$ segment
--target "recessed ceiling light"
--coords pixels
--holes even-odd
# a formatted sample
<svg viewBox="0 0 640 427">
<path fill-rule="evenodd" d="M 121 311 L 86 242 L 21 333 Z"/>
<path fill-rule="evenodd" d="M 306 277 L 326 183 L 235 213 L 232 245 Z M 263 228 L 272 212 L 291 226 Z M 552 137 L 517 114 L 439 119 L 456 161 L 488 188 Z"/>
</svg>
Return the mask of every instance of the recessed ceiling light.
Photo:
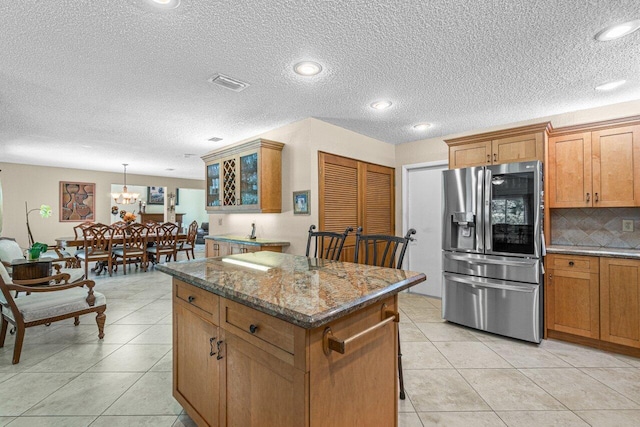
<svg viewBox="0 0 640 427">
<path fill-rule="evenodd" d="M 619 81 L 614 81 L 599 85 L 599 86 L 595 87 L 596 90 L 601 91 L 609 91 L 617 88 L 625 84 L 627 80 L 617 80 Z"/>
<path fill-rule="evenodd" d="M 640 28 L 640 20 L 633 20 L 627 22 L 610 26 L 605 28 L 599 32 L 595 35 L 595 39 L 599 41 L 608 41 L 620 38 L 632 33 Z"/>
<path fill-rule="evenodd" d="M 432 126 L 430 123 L 422 122 L 424 123 L 419 123 L 414 125 L 413 128 L 414 129 L 418 131 L 422 131 L 427 129 L 431 127 Z"/>
<path fill-rule="evenodd" d="M 392 104 L 392 102 L 387 100 L 382 100 L 374 102 L 369 106 L 372 108 L 378 110 L 383 110 L 389 108 Z"/>
<path fill-rule="evenodd" d="M 322 70 L 322 66 L 316 62 L 308 61 L 302 61 L 304 62 L 297 63 L 294 67 L 294 71 L 298 74 L 304 76 L 313 76 L 319 74 Z"/>
</svg>

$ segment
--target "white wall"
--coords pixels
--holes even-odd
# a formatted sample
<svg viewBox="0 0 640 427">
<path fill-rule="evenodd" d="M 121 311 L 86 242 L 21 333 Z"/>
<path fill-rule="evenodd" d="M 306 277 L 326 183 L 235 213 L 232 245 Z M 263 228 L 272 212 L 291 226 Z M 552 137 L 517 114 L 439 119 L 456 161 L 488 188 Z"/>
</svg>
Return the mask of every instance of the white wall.
<svg viewBox="0 0 640 427">
<path fill-rule="evenodd" d="M 176 213 L 184 213 L 182 224 L 185 230 L 194 219 L 200 225 L 204 222 L 208 221 L 208 215 L 205 208 L 206 203 L 205 200 L 205 189 L 195 189 L 179 188 L 179 203 L 176 207 Z"/>
<path fill-rule="evenodd" d="M 284 251 L 293 254 L 304 254 L 309 226 L 313 224 L 318 225 L 318 152 L 322 151 L 386 166 L 393 167 L 395 162 L 395 146 L 312 118 L 308 118 L 255 136 L 242 142 L 263 138 L 285 143 L 282 155 L 283 184 L 282 189 L 282 214 L 210 214 L 210 235 L 231 234 L 250 235 L 252 221 L 256 223 L 258 238 L 274 238 L 290 242 L 291 246 Z M 292 192 L 311 189 L 311 216 L 293 215 Z"/>
<path fill-rule="evenodd" d="M 51 205 L 53 212 L 52 218 L 43 219 L 34 211 L 29 217 L 34 240 L 53 244 L 56 237 L 73 236 L 73 227 L 79 222 L 59 222 L 59 186 L 60 181 L 90 182 L 96 184 L 95 205 L 95 221 L 111 224 L 111 208 L 113 201 L 110 196 L 112 183 L 120 192 L 122 188 L 123 173 L 98 172 L 87 170 L 47 167 L 8 163 L 0 163 L 4 199 L 3 204 L 4 212 L 2 236 L 15 238 L 22 247 L 28 246 L 24 204 L 26 200 L 30 209 L 38 207 L 42 204 Z M 165 186 L 171 188 L 189 188 L 204 189 L 204 180 L 194 180 L 128 174 L 127 179 L 129 190 L 143 186 Z"/>
</svg>

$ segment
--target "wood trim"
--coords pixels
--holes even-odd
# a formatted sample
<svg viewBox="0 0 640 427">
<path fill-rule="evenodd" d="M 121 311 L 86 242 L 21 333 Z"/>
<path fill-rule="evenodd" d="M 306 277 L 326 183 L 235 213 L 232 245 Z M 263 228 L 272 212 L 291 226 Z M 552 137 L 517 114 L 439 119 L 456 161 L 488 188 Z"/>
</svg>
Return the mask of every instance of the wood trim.
<svg viewBox="0 0 640 427">
<path fill-rule="evenodd" d="M 626 117 L 608 120 L 604 121 L 594 122 L 557 128 L 550 130 L 550 136 L 560 136 L 574 133 L 587 132 L 609 129 L 617 127 L 626 126 L 640 125 L 640 115 Z"/>
<path fill-rule="evenodd" d="M 201 157 L 203 161 L 207 162 L 237 155 L 249 150 L 255 150 L 261 148 L 267 148 L 275 150 L 282 151 L 285 144 L 279 142 L 263 139 L 256 139 L 256 140 L 247 142 L 234 144 L 220 149 L 212 151 L 202 156 Z"/>
<path fill-rule="evenodd" d="M 461 137 L 445 140 L 443 141 L 449 146 L 453 146 L 477 142 L 488 141 L 492 140 L 517 136 L 531 133 L 544 132 L 548 132 L 552 131 L 552 126 L 551 122 L 545 122 L 530 125 L 506 129 Z"/>
<path fill-rule="evenodd" d="M 607 342 L 591 338 L 578 336 L 562 332 L 552 330 L 548 330 L 548 338 L 552 339 L 556 339 L 581 345 L 596 348 L 602 350 L 635 357 L 640 358 L 640 348 L 635 348 Z"/>
</svg>

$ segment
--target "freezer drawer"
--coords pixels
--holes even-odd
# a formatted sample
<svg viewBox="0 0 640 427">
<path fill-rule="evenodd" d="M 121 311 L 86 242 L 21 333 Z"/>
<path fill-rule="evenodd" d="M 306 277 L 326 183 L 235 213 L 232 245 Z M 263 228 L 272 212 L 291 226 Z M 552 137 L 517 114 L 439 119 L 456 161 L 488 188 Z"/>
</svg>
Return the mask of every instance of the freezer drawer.
<svg viewBox="0 0 640 427">
<path fill-rule="evenodd" d="M 541 279 L 541 264 L 539 259 L 534 259 L 488 255 L 476 254 L 469 254 L 445 251 L 443 254 L 443 271 L 465 275 L 476 276 L 508 281 L 524 282 L 534 284 L 540 283 Z"/>
<path fill-rule="evenodd" d="M 542 323 L 542 298 L 540 285 L 490 279 L 444 272 L 443 277 L 442 307 L 443 317 L 449 321 L 477 329 L 537 343 L 541 341 Z"/>
</svg>

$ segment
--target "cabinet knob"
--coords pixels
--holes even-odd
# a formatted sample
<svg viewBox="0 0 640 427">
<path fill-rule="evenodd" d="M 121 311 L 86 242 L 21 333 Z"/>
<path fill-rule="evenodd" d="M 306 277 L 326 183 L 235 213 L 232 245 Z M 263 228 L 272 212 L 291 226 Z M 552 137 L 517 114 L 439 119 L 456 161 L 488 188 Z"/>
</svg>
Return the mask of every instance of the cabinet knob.
<svg viewBox="0 0 640 427">
<path fill-rule="evenodd" d="M 194 296 L 188 296 L 188 302 L 190 303 L 194 303 L 192 302 L 196 299 L 195 298 Z"/>
<path fill-rule="evenodd" d="M 497 161 L 497 155 L 495 152 L 493 155 L 493 160 L 494 162 Z"/>
<path fill-rule="evenodd" d="M 590 193 L 586 193 L 586 202 L 590 202 Z"/>
<path fill-rule="evenodd" d="M 258 326 L 253 324 L 251 324 L 249 328 L 249 330 L 252 334 L 256 333 L 256 332 L 258 328 Z"/>
<path fill-rule="evenodd" d="M 569 266 L 574 266 L 574 262 L 573 261 L 569 261 Z"/>
<path fill-rule="evenodd" d="M 598 202 L 599 200 L 598 193 L 596 193 L 598 192 L 594 193 L 595 198 L 595 202 Z"/>
<path fill-rule="evenodd" d="M 490 154 L 487 154 L 487 163 L 490 163 L 491 162 L 490 158 Z"/>
</svg>

